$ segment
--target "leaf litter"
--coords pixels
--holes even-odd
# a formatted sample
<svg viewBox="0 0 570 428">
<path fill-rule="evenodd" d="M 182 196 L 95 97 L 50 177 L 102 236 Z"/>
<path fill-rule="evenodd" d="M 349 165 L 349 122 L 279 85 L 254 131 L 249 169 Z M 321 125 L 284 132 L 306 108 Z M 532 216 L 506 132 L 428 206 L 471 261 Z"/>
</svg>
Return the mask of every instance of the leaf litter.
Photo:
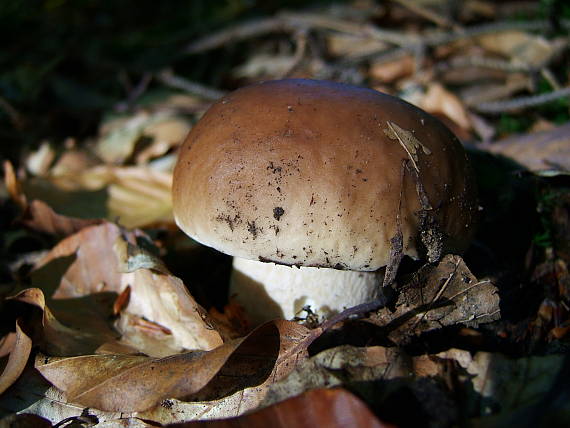
<svg viewBox="0 0 570 428">
<path fill-rule="evenodd" d="M 27 308 L 20 314 L 5 312 L 13 331 L 0 333 L 1 361 L 19 360 L 0 376 L 0 385 L 9 389 L 0 398 L 2 411 L 36 413 L 56 424 L 64 421 L 112 426 L 140 426 L 229 417 L 277 404 L 310 388 L 346 385 L 373 406 L 375 413 L 391 415 L 391 397 L 406 397 L 396 426 L 411 412 L 413 402 L 422 403 L 417 409 L 432 425 L 447 426 L 457 422 L 459 408 L 474 424 L 508 422 L 536 406 L 547 407 L 540 393 L 556 390 L 556 375 L 565 371 L 562 357 L 568 333 L 567 209 L 561 202 L 548 213 L 554 220 L 552 257 L 530 270 L 532 287 L 544 291 L 526 320 L 500 319 L 501 277 L 477 278 L 460 257 L 448 255 L 440 263 L 427 265 L 413 275 L 398 278 L 398 297 L 393 307 L 372 312 L 359 321 L 341 320 L 327 332 L 280 320 L 247 334 L 242 311 L 230 302 L 224 313 L 199 307 L 181 280 L 172 275 L 161 258 L 171 250 L 142 232 L 123 228 L 145 227 L 153 237 L 172 230 L 170 183 L 175 151 L 186 132 L 213 99 L 170 73 L 171 78 L 158 80 L 167 87 L 175 78 L 191 95 L 178 94 L 144 106 L 132 105 L 127 115 L 103 124 L 94 140 L 79 144 L 68 138 L 63 153 L 44 140 L 37 151 L 23 156 L 19 169 L 4 163 L 6 190 L 19 211 L 18 223 L 32 233 L 46 234 L 61 241 L 46 256 L 40 251 L 21 255 L 18 265 L 18 284 L 10 284 L 12 298 L 2 302 L 2 308 Z M 478 149 L 512 158 L 540 178 L 563 180 L 568 173 L 567 124 L 558 127 L 536 109 L 546 81 L 547 95 L 564 102 L 568 76 L 555 71 L 563 62 L 568 38 L 537 35 L 537 31 L 500 21 L 514 6 L 469 1 L 454 15 L 440 1 L 416 6 L 404 1 L 373 7 L 364 2 L 322 9 L 318 14 L 280 13 L 266 19 L 274 20 L 271 26 L 247 23 L 222 30 L 208 41 L 197 40 L 186 52 L 216 49 L 238 40 L 256 47 L 243 63 L 227 73 L 242 84 L 279 75 L 333 79 L 370 85 L 408 100 L 438 116 L 462 139 L 474 142 Z M 138 393 L 147 410 L 131 413 L 87 409 L 73 402 L 113 407 L 114 387 L 130 402 L 128 387 L 139 375 L 144 378 Z M 471 351 L 453 348 L 419 352 L 430 332 L 444 335 L 459 330 Z M 532 133 L 484 144 L 474 141 L 473 132 L 486 142 L 505 133 L 501 128 L 505 112 L 525 121 Z M 26 353 L 37 356 L 38 367 L 66 392 L 49 385 L 31 367 L 21 367 Z M 326 339 L 350 334 L 352 325 L 365 331 L 347 341 L 366 339 L 360 348 Z M 472 25 L 491 17 L 499 20 L 496 30 Z M 290 414 L 319 400 L 315 397 L 292 405 Z M 291 37 L 290 46 L 275 42 L 272 32 Z M 194 384 L 184 366 L 199 374 Z M 522 93 L 540 97 L 532 100 L 517 98 Z M 167 375 L 180 372 L 180 384 Z M 535 247 L 529 250 L 529 260 L 540 252 Z M 514 349 L 496 344 L 505 338 Z M 163 378 L 168 380 L 155 391 L 151 389 Z M 514 355 L 504 355 L 496 349 L 510 349 Z M 454 401 L 458 395 L 466 398 L 464 403 Z M 13 346 L 20 334 L 20 347 Z"/>
</svg>

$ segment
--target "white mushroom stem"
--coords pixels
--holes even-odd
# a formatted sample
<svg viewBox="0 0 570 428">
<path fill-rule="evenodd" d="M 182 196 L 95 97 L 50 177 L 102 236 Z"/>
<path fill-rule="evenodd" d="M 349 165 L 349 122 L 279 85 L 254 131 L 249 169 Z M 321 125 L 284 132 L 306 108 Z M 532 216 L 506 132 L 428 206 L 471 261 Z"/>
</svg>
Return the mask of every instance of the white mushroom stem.
<svg viewBox="0 0 570 428">
<path fill-rule="evenodd" d="M 382 282 L 383 274 L 376 272 L 367 272 L 345 271 L 327 268 L 305 267 L 292 267 L 234 257 L 230 289 L 230 295 L 245 308 L 251 321 L 255 324 L 277 318 L 290 319 L 300 314 L 305 306 L 309 306 L 321 319 L 340 312 L 347 308 L 374 300 L 378 297 Z"/>
</svg>

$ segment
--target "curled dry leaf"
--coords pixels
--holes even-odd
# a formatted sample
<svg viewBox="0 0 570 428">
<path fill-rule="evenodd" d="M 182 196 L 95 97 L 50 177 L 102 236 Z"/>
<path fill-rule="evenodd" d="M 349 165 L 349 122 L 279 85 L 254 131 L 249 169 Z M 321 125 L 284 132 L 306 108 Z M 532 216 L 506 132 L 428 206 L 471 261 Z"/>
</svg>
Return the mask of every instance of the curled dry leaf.
<svg viewBox="0 0 570 428">
<path fill-rule="evenodd" d="M 482 323 L 490 322 L 499 318 L 499 298 L 496 287 L 488 281 L 478 281 L 468 269 L 461 257 L 454 255 L 447 255 L 435 266 L 426 266 L 417 273 L 414 278 L 400 289 L 394 314 L 385 309 L 369 319 L 374 323 L 383 326 L 391 331 L 390 337 L 397 342 L 402 339 L 426 331 L 456 324 L 464 324 L 468 326 L 476 326 Z"/>
<path fill-rule="evenodd" d="M 117 338 L 117 333 L 112 330 L 110 326 L 95 317 L 89 316 L 81 311 L 86 305 L 73 301 L 75 312 L 60 310 L 58 314 L 63 316 L 66 321 L 66 326 L 56 318 L 46 303 L 44 293 L 38 288 L 28 288 L 10 299 L 36 306 L 42 310 L 42 323 L 40 337 L 40 344 L 43 350 L 53 355 L 78 355 L 93 352 L 97 347 L 106 342 Z"/>
<path fill-rule="evenodd" d="M 41 232 L 61 236 L 67 236 L 75 232 L 88 225 L 100 223 L 100 220 L 88 220 L 65 216 L 58 214 L 45 203 L 39 200 L 32 200 L 29 202 L 10 162 L 6 161 L 4 164 L 5 180 L 8 192 L 12 200 L 19 206 L 22 211 L 20 222 L 25 226 L 29 228 Z"/>
<path fill-rule="evenodd" d="M 393 426 L 378 420 L 362 401 L 344 389 L 335 388 L 333 389 L 315 389 L 261 410 L 236 418 L 203 422 L 191 422 L 172 425 L 174 427 L 206 427 L 211 428 L 252 427 L 299 428 L 320 426 L 330 428 L 352 427 L 359 428 L 387 428 Z"/>
<path fill-rule="evenodd" d="M 25 210 L 27 204 L 27 200 L 21 189 L 21 185 L 16 175 L 16 173 L 12 164 L 10 161 L 6 160 L 3 164 L 4 168 L 4 182 L 6 186 L 7 191 L 11 199 L 19 206 L 21 210 Z"/>
<path fill-rule="evenodd" d="M 144 111 L 128 118 L 120 118 L 109 121 L 101 127 L 101 137 L 95 148 L 96 153 L 107 163 L 120 164 L 129 158 L 134 154 L 137 142 L 143 137 L 152 138 L 152 143 L 136 156 L 138 162 L 146 162 L 151 158 L 165 153 L 172 147 L 180 143 L 190 130 L 190 125 L 185 119 L 160 112 L 150 114 Z"/>
<path fill-rule="evenodd" d="M 413 73 L 415 66 L 413 55 L 405 55 L 400 58 L 395 59 L 391 61 L 377 61 L 372 63 L 369 71 L 370 77 L 380 83 L 391 83 L 401 78 L 409 76 Z"/>
<path fill-rule="evenodd" d="M 85 219 L 66 216 L 58 214 L 48 205 L 44 202 L 40 200 L 32 200 L 28 205 L 20 221 L 25 226 L 33 230 L 43 233 L 59 236 L 68 236 L 77 232 L 83 228 L 92 225 L 99 224 L 104 220 L 100 219 Z"/>
<path fill-rule="evenodd" d="M 83 320 L 82 330 L 98 325 L 102 331 L 112 318 L 113 303 L 126 287 L 130 286 L 132 290 L 128 305 L 121 313 L 128 313 L 164 327 L 169 333 L 168 345 L 159 352 L 175 353 L 185 349 L 211 349 L 221 344 L 220 335 L 209 325 L 207 313 L 194 301 L 181 280 L 167 273 L 159 273 L 156 269 L 158 262 L 151 266 L 141 267 L 135 263 L 129 264 L 134 270 L 127 273 L 123 272 L 122 265 L 125 261 L 120 262 L 114 250 L 119 242 L 126 240 L 134 247 L 137 241 L 149 241 L 141 232 L 126 232 L 110 222 L 99 225 L 88 227 L 62 241 L 39 262 L 32 274 L 32 281 L 39 286 L 50 286 L 51 298 L 50 305 L 60 305 L 62 309 L 56 311 L 59 320 L 71 326 L 80 321 L 78 314 Z M 123 332 L 122 340 L 129 344 L 129 335 Z M 153 350 L 142 347 L 141 351 L 153 354 Z M 135 258 L 144 252 L 134 249 Z"/>
<path fill-rule="evenodd" d="M 131 167 L 119 168 L 107 168 L 108 176 L 108 192 L 109 198 L 107 202 L 108 216 L 112 218 L 118 218 L 121 224 L 129 228 L 141 227 L 159 223 L 173 224 L 171 194 L 171 184 L 172 178 L 171 173 L 155 170 L 148 167 Z"/>
<path fill-rule="evenodd" d="M 294 323 L 285 321 L 277 321 L 264 324 L 242 339 L 227 343 L 210 351 L 199 351 L 174 355 L 160 359 L 131 355 L 92 355 L 60 359 L 38 358 L 35 366 L 45 378 L 65 392 L 69 401 L 108 411 L 134 412 L 147 410 L 168 398 L 186 398 L 194 395 L 206 387 L 208 394 L 229 394 L 236 390 L 259 385 L 269 380 L 273 381 L 292 369 L 296 360 L 304 358 L 308 344 L 315 338 L 315 333 Z"/>
<path fill-rule="evenodd" d="M 20 325 L 22 321 L 18 320 L 16 322 L 16 331 L 14 335 L 14 339 L 10 340 L 12 346 L 9 355 L 7 363 L 3 368 L 3 370 L 0 376 L 0 395 L 19 378 L 23 371 L 27 363 L 31 351 L 32 343 L 31 339 L 22 329 Z"/>
<path fill-rule="evenodd" d="M 438 113 L 444 115 L 465 130 L 471 129 L 471 122 L 466 108 L 458 97 L 446 89 L 439 83 L 431 83 L 428 88 L 427 91 L 420 104 L 421 107 L 428 112 L 434 114 Z"/>
</svg>

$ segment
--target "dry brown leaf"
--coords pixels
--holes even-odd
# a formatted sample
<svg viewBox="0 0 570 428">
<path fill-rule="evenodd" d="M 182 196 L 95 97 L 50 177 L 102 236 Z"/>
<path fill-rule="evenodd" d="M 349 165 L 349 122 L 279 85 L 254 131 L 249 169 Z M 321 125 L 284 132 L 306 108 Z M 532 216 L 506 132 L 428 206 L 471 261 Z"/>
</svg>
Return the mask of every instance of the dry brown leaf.
<svg viewBox="0 0 570 428">
<path fill-rule="evenodd" d="M 460 324 L 471 326 L 493 321 L 499 318 L 499 298 L 496 287 L 489 281 L 478 281 L 473 275 L 459 256 L 447 255 L 435 266 L 426 266 L 417 273 L 414 278 L 400 289 L 395 312 L 384 310 L 369 318 L 373 323 L 383 326 L 392 331 L 389 336 L 397 342 L 410 336 L 445 326 Z"/>
<path fill-rule="evenodd" d="M 76 302 L 72 302 L 76 310 L 70 315 L 69 311 L 59 311 L 66 319 L 66 325 L 59 321 L 46 304 L 44 293 L 39 288 L 28 288 L 10 299 L 36 306 L 43 311 L 40 344 L 43 350 L 53 355 L 80 355 L 86 353 L 94 352 L 99 346 L 107 341 L 114 340 L 118 335 L 108 324 L 103 322 L 95 316 L 91 316 L 79 311 L 83 308 Z"/>
<path fill-rule="evenodd" d="M 170 117 L 158 122 L 152 123 L 143 130 L 143 135 L 152 139 L 152 143 L 147 147 L 142 150 L 135 156 L 137 164 L 146 164 L 152 159 L 163 155 L 173 148 L 181 144 L 189 132 L 191 127 L 190 122 L 177 117 Z"/>
<path fill-rule="evenodd" d="M 391 46 L 386 43 L 371 37 L 365 37 L 343 33 L 331 33 L 327 35 L 327 40 L 328 53 L 336 57 L 350 58 L 379 53 L 386 50 Z"/>
<path fill-rule="evenodd" d="M 413 73 L 415 66 L 413 55 L 406 55 L 391 61 L 381 61 L 373 62 L 370 67 L 369 72 L 370 77 L 380 83 L 391 83 L 401 78 L 409 76 Z"/>
<path fill-rule="evenodd" d="M 317 334 L 295 323 L 284 321 L 276 321 L 262 325 L 243 339 L 227 343 L 211 351 L 179 354 L 160 359 L 155 359 L 143 356 L 121 355 L 93 355 L 53 360 L 40 358 L 36 359 L 36 367 L 45 378 L 65 392 L 69 401 L 108 411 L 132 412 L 149 409 L 167 398 L 182 398 L 191 396 L 206 387 L 208 394 L 226 393 L 230 389 L 242 389 L 247 386 L 254 386 L 277 376 L 276 372 L 292 366 L 293 359 L 302 359 L 308 345 Z"/>
<path fill-rule="evenodd" d="M 432 114 L 437 113 L 444 115 L 465 130 L 471 129 L 471 122 L 467 111 L 465 107 L 458 97 L 446 89 L 439 83 L 431 83 L 428 87 L 427 91 L 420 104 L 423 109 Z"/>
<path fill-rule="evenodd" d="M 366 381 L 378 379 L 389 379 L 401 376 L 409 376 L 411 368 L 408 363 L 409 358 L 399 350 L 377 346 L 365 347 L 355 347 L 347 345 L 343 345 L 323 351 L 299 364 L 288 376 L 270 386 L 262 403 L 263 406 L 275 404 L 314 388 L 338 386 L 342 385 L 344 381 Z"/>
<path fill-rule="evenodd" d="M 20 221 L 24 226 L 39 232 L 59 236 L 68 236 L 77 232 L 85 227 L 102 223 L 103 219 L 86 219 L 78 218 L 57 214 L 51 207 L 41 200 L 32 200 L 28 205 Z"/>
<path fill-rule="evenodd" d="M 481 413 L 485 414 L 490 406 L 499 408 L 503 411 L 520 407 L 540 400 L 556 380 L 558 374 L 564 363 L 564 355 L 531 356 L 520 358 L 511 358 L 499 353 L 477 352 L 474 356 L 468 351 L 455 349 L 450 350 L 428 357 L 442 365 L 447 360 L 453 360 L 466 371 L 470 383 L 477 396 L 468 397 L 475 405 L 482 406 Z"/>
<path fill-rule="evenodd" d="M 523 166 L 534 172 L 543 171 L 556 171 L 570 173 L 570 123 L 567 123 L 551 130 L 530 134 L 512 136 L 502 140 L 481 147 L 495 154 L 503 155 L 511 158 Z"/>
<path fill-rule="evenodd" d="M 65 420 L 67 423 L 84 421 L 88 420 L 101 422 L 118 419 L 122 416 L 120 413 L 102 412 L 95 409 L 87 409 L 66 403 L 65 398 L 62 392 L 49 384 L 30 364 L 14 385 L 10 388 L 9 393 L 0 396 L 0 414 L 32 414 L 47 419 L 54 425 L 58 424 Z M 4 427 L 3 419 L 0 419 L 0 426 Z"/>
<path fill-rule="evenodd" d="M 92 155 L 85 151 L 71 147 L 63 152 L 51 169 L 49 171 L 49 179 L 57 185 L 60 189 L 67 191 L 71 191 L 77 188 L 77 184 L 74 178 L 79 176 L 87 170 L 96 166 L 100 163 Z"/>
<path fill-rule="evenodd" d="M 20 320 L 16 320 L 16 330 L 12 348 L 9 355 L 8 361 L 0 375 L 0 395 L 19 378 L 23 371 L 27 363 L 31 351 L 32 343 L 31 339 L 22 329 L 20 325 Z"/>
<path fill-rule="evenodd" d="M 102 332 L 112 318 L 112 307 L 115 300 L 128 285 L 132 289 L 128 305 L 120 315 L 128 313 L 162 326 L 172 332 L 169 346 L 164 348 L 161 352 L 175 353 L 185 349 L 211 349 L 220 345 L 222 341 L 219 334 L 209 325 L 207 312 L 197 304 L 187 290 L 181 280 L 169 274 L 146 268 L 140 268 L 128 273 L 122 272 L 121 264 L 114 250 L 117 242 L 126 239 L 132 245 L 139 240 L 143 242 L 148 239 L 140 232 L 128 232 L 111 223 L 105 223 L 85 228 L 78 233 L 63 240 L 40 261 L 32 273 L 32 282 L 41 288 L 50 288 L 50 303 L 61 322 L 67 325 L 73 325 L 81 321 L 79 314 L 83 320 L 82 330 L 96 328 Z M 123 332 L 123 339 L 128 345 L 129 335 Z M 152 349 L 141 349 L 142 352 L 150 352 Z"/>
<path fill-rule="evenodd" d="M 172 425 L 172 427 L 209 427 L 213 428 L 234 427 L 270 427 L 280 428 L 323 427 L 332 428 L 339 427 L 371 428 L 390 427 L 394 426 L 379 421 L 363 402 L 347 391 L 339 388 L 333 389 L 318 389 L 312 390 L 267 408 L 236 418 L 221 420 L 197 422 L 190 422 Z"/>
<path fill-rule="evenodd" d="M 164 172 L 145 167 L 131 167 L 129 168 L 112 168 L 108 184 L 109 198 L 107 202 L 108 211 L 110 218 L 118 218 L 121 224 L 129 228 L 143 227 L 158 223 L 174 224 L 172 215 L 171 186 L 172 176 L 170 172 Z"/>
<path fill-rule="evenodd" d="M 295 60 L 294 56 L 290 55 L 276 54 L 260 53 L 250 57 L 244 64 L 238 67 L 233 71 L 233 75 L 238 78 L 246 78 L 253 79 L 268 76 L 279 76 L 283 75 L 289 71 Z"/>
<path fill-rule="evenodd" d="M 115 118 L 106 122 L 101 126 L 100 131 L 101 136 L 96 146 L 95 151 L 100 158 L 107 163 L 114 164 L 121 164 L 132 155 L 137 141 L 142 135 L 144 128 L 154 122 L 154 117 L 144 110 L 132 116 Z"/>
<path fill-rule="evenodd" d="M 491 52 L 503 55 L 511 59 L 515 64 L 527 65 L 537 67 L 547 62 L 555 52 L 554 45 L 543 37 L 526 33 L 519 31 L 506 31 L 502 32 L 496 32 L 479 36 L 477 39 L 478 43 L 487 50 Z"/>
<path fill-rule="evenodd" d="M 6 186 L 7 191 L 10 197 L 19 207 L 22 211 L 26 209 L 27 205 L 27 200 L 25 194 L 22 192 L 21 185 L 16 175 L 16 173 L 11 162 L 7 160 L 3 162 L 4 170 L 4 182 Z"/>
</svg>

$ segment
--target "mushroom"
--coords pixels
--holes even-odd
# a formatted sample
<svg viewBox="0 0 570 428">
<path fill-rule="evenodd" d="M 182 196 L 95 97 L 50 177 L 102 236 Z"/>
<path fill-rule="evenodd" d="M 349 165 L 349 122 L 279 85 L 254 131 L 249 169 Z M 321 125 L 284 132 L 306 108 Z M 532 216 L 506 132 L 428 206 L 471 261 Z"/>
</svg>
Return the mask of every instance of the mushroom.
<svg viewBox="0 0 570 428">
<path fill-rule="evenodd" d="M 215 103 L 194 127 L 181 148 L 173 179 L 173 206 L 176 222 L 183 231 L 197 241 L 234 257 L 230 291 L 245 308 L 254 323 L 280 317 L 291 319 L 307 305 L 322 318 L 377 298 L 382 285 L 392 284 L 400 260 L 406 255 L 415 259 L 424 257 L 433 262 L 446 252 L 462 252 L 472 237 L 476 209 L 473 180 L 464 149 L 455 136 L 435 118 L 400 99 L 371 90 L 332 82 L 298 79 L 261 82 L 236 90 Z"/>
</svg>

